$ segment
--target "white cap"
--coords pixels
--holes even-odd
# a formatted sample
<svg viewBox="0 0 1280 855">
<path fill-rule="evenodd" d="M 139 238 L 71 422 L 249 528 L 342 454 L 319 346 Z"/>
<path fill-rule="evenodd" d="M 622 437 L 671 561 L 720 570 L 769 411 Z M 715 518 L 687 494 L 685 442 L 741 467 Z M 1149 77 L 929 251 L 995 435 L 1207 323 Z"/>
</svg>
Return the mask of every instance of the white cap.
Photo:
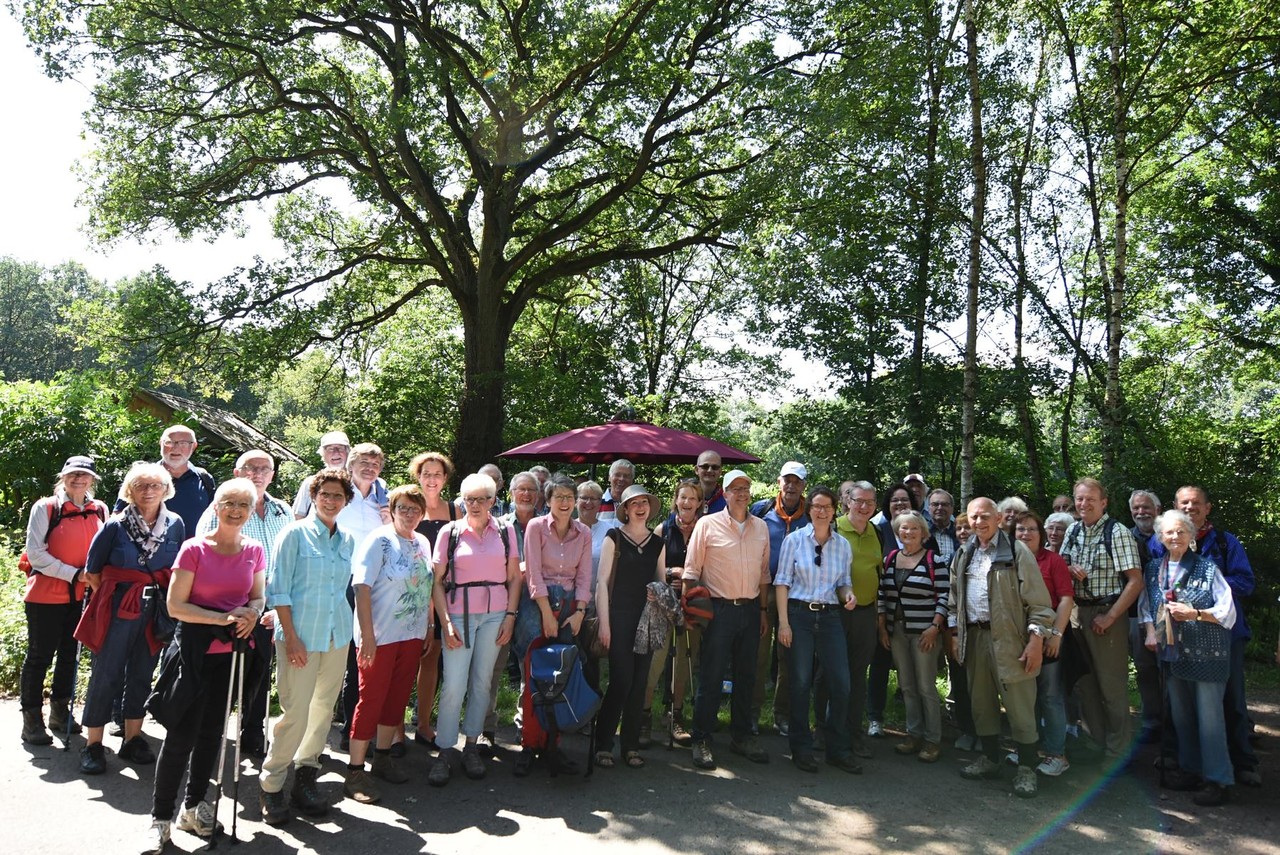
<svg viewBox="0 0 1280 855">
<path fill-rule="evenodd" d="M 734 469 L 723 475 L 722 488 L 726 490 L 737 480 L 744 479 L 750 482 L 750 478 L 742 469 Z"/>
<path fill-rule="evenodd" d="M 784 477 L 788 475 L 793 475 L 797 477 L 802 481 L 807 481 L 807 469 L 803 464 L 796 461 L 787 461 L 782 468 L 779 477 Z"/>
<path fill-rule="evenodd" d="M 349 448 L 351 444 L 347 435 L 341 431 L 332 431 L 325 434 L 321 437 L 317 451 L 318 454 L 323 454 L 325 447 L 331 445 L 341 445 Z"/>
</svg>

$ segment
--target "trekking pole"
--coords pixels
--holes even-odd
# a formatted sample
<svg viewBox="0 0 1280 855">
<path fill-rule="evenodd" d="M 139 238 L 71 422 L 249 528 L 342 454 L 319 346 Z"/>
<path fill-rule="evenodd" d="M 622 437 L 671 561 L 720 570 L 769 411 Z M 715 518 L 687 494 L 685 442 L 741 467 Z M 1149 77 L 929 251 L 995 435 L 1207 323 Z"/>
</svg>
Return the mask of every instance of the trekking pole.
<svg viewBox="0 0 1280 855">
<path fill-rule="evenodd" d="M 233 645 L 231 668 L 228 680 L 227 695 L 222 732 L 220 737 L 216 778 L 217 797 L 214 807 L 214 827 L 205 851 L 213 850 L 217 848 L 218 826 L 217 817 L 224 791 L 224 777 L 226 753 L 227 731 L 229 726 L 232 703 L 234 699 L 233 688 L 235 684 L 241 652 Z"/>
<path fill-rule="evenodd" d="M 239 785 L 241 777 L 241 746 L 244 739 L 239 735 L 242 729 L 240 720 L 244 715 L 244 688 L 248 643 L 247 638 L 236 638 L 233 643 L 234 656 L 233 668 L 237 676 L 237 736 L 234 755 L 235 763 L 233 771 L 233 811 L 231 827 L 231 844 L 236 846 L 239 842 L 237 835 L 237 827 L 239 808 Z"/>
<path fill-rule="evenodd" d="M 668 657 L 668 663 L 671 673 L 671 683 L 666 713 L 668 735 L 667 746 L 668 750 L 672 750 L 674 746 L 674 724 L 675 688 L 677 680 L 679 628 L 674 626 L 670 639 L 671 646 Z"/>
<path fill-rule="evenodd" d="M 69 751 L 74 721 L 74 712 L 78 694 L 79 666 L 83 650 L 83 643 L 77 640 L 74 666 L 72 694 L 70 699 L 65 726 L 63 752 Z M 86 585 L 85 592 L 85 597 L 82 603 L 81 618 L 87 608 L 92 591 Z"/>
</svg>

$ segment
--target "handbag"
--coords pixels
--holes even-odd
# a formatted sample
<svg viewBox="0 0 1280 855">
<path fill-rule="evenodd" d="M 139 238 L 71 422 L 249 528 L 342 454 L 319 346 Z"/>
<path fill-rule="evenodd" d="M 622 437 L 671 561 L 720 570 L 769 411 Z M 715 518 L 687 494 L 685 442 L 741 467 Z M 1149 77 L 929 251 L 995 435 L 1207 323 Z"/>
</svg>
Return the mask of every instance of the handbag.
<svg viewBox="0 0 1280 855">
<path fill-rule="evenodd" d="M 143 589 L 143 614 L 145 621 L 151 623 L 153 627 L 153 633 L 157 641 L 163 645 L 169 644 L 174 637 L 177 627 L 177 621 L 170 616 L 167 606 L 167 593 L 155 583 L 150 583 Z"/>
</svg>

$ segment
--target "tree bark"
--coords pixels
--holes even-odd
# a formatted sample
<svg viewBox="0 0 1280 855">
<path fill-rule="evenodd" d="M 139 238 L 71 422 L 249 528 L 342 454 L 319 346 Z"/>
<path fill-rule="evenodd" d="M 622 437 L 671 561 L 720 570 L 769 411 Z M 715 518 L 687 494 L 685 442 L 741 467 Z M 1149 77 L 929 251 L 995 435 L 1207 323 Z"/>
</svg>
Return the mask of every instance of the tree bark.
<svg viewBox="0 0 1280 855">
<path fill-rule="evenodd" d="M 984 146 L 978 48 L 978 30 L 976 0 L 965 0 L 965 30 L 968 55 L 966 67 L 969 84 L 969 96 L 971 116 L 971 166 L 973 181 L 972 218 L 970 235 L 962 414 L 962 435 L 960 502 L 956 509 L 966 507 L 974 492 L 974 469 L 976 449 L 976 403 L 978 391 L 977 352 L 978 308 L 981 279 L 981 251 L 985 214 L 987 172 Z"/>
</svg>

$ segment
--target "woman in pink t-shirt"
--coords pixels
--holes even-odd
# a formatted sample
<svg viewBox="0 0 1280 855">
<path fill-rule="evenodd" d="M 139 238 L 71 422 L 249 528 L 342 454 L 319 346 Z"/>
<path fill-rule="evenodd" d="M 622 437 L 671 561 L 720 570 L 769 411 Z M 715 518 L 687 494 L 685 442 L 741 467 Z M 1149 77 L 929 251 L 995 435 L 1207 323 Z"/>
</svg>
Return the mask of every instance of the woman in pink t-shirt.
<svg viewBox="0 0 1280 855">
<path fill-rule="evenodd" d="M 256 487 L 246 478 L 229 479 L 216 490 L 213 503 L 219 525 L 211 533 L 185 541 L 175 561 L 167 599 L 170 615 L 181 624 L 175 644 L 181 646 L 182 635 L 199 631 L 190 624 L 224 628 L 239 638 L 249 639 L 263 611 L 265 596 L 265 553 L 262 545 L 241 533 L 256 504 Z M 179 719 L 169 726 L 157 762 L 153 794 L 152 822 L 142 851 L 160 853 L 169 838 L 182 774 L 189 770 L 184 806 L 177 819 L 177 828 L 207 838 L 213 836 L 217 819 L 205 798 L 217 759 L 232 674 L 232 644 L 214 637 L 198 659 L 200 692 Z"/>
</svg>

